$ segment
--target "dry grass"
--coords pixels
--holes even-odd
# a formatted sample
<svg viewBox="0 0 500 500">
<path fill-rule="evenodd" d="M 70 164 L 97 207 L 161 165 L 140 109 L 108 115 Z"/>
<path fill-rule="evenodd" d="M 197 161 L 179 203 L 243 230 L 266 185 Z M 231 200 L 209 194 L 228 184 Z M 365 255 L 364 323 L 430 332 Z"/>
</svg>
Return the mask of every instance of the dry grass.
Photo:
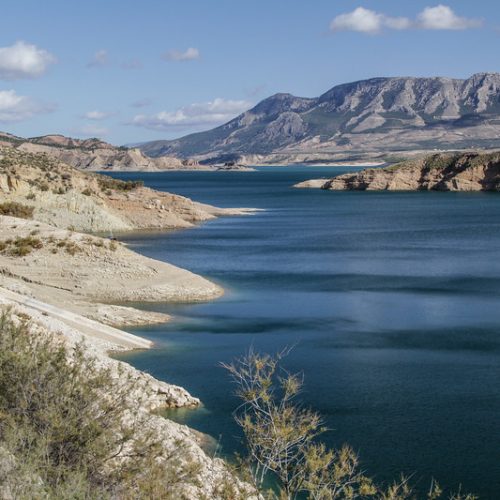
<svg viewBox="0 0 500 500">
<path fill-rule="evenodd" d="M 27 219 L 32 219 L 34 210 L 34 207 L 28 206 L 20 203 L 14 202 L 5 202 L 0 204 L 0 215 L 10 216 L 15 217 Z"/>
</svg>

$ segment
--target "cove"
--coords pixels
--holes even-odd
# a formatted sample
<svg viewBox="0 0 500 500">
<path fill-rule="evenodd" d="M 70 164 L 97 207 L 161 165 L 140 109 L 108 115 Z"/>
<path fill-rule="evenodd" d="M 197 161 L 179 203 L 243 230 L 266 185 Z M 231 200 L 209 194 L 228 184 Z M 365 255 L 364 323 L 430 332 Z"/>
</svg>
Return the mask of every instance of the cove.
<svg viewBox="0 0 500 500">
<path fill-rule="evenodd" d="M 292 189 L 291 185 L 304 180 L 357 170 L 353 168 L 289 167 L 285 168 L 259 168 L 257 172 L 183 172 L 112 174 L 124 179 L 143 179 L 147 186 L 188 196 L 199 201 L 223 207 L 252 207 L 266 209 L 251 216 L 222 218 L 189 230 L 131 235 L 121 238 L 139 253 L 183 267 L 221 284 L 227 290 L 223 299 L 203 304 L 154 304 L 146 307 L 176 316 L 170 324 L 132 330 L 157 344 L 152 351 L 125 354 L 121 358 L 163 380 L 183 386 L 205 403 L 201 410 L 172 412 L 168 416 L 220 439 L 222 451 L 228 454 L 240 448 L 239 435 L 230 415 L 236 405 L 228 377 L 218 364 L 243 354 L 250 347 L 272 353 L 291 345 L 295 346 L 284 364 L 290 371 L 304 371 L 305 381 L 304 401 L 322 414 L 329 429 L 323 440 L 333 447 L 348 441 L 359 453 L 364 470 L 379 479 L 389 480 L 404 472 L 424 491 L 432 475 L 444 486 L 476 492 L 483 498 L 497 498 L 500 487 L 500 475 L 498 418 L 500 407 L 500 193 L 476 193 L 330 192 Z"/>
</svg>

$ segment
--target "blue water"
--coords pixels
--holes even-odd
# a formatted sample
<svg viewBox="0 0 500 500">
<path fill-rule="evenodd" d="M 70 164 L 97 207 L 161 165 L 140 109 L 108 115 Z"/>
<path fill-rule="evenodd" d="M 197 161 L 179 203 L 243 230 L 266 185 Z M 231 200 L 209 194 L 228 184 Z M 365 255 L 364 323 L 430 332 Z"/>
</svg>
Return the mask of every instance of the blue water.
<svg viewBox="0 0 500 500">
<path fill-rule="evenodd" d="M 225 454 L 239 448 L 239 434 L 230 415 L 236 404 L 228 377 L 217 363 L 231 360 L 253 345 L 255 349 L 273 353 L 286 346 L 295 345 L 285 364 L 288 369 L 304 371 L 306 387 L 302 398 L 323 415 L 330 430 L 323 438 L 333 447 L 348 442 L 359 452 L 364 470 L 381 480 L 389 480 L 401 472 L 412 475 L 419 488 L 425 489 L 432 475 L 445 486 L 475 491 L 485 498 L 500 498 L 500 193 L 365 193 L 291 189 L 295 182 L 342 172 L 338 168 L 264 168 L 256 172 L 176 172 L 156 174 L 119 174 L 123 178 L 140 178 L 153 188 L 171 191 L 223 207 L 246 206 L 267 209 L 252 216 L 221 218 L 191 230 L 129 236 L 122 238 L 140 253 L 187 268 L 223 285 L 227 292 L 223 299 L 204 304 L 158 305 L 148 307 L 173 314 L 177 319 L 170 324 L 133 331 L 156 341 L 156 350 L 125 355 L 124 359 L 162 379 L 184 386 L 206 404 L 201 410 L 173 412 L 170 416 L 220 439 Z"/>
</svg>

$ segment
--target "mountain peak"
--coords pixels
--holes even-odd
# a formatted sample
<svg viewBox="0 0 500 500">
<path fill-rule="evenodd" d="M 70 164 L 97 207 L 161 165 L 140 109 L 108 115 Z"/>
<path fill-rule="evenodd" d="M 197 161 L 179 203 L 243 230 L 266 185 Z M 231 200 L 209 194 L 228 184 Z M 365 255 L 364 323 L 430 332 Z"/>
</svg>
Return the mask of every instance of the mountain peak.
<svg viewBox="0 0 500 500">
<path fill-rule="evenodd" d="M 326 151 L 337 153 L 371 151 L 448 148 L 485 148 L 500 147 L 500 74 L 484 72 L 473 75 L 467 79 L 457 79 L 442 77 L 378 77 L 335 86 L 317 98 L 305 98 L 286 93 L 278 93 L 263 100 L 250 110 L 217 129 L 190 135 L 173 141 L 159 141 L 143 144 L 140 148 L 151 156 L 168 154 L 182 157 L 195 156 L 214 159 L 227 154 L 238 155 L 301 152 L 312 153 Z"/>
</svg>

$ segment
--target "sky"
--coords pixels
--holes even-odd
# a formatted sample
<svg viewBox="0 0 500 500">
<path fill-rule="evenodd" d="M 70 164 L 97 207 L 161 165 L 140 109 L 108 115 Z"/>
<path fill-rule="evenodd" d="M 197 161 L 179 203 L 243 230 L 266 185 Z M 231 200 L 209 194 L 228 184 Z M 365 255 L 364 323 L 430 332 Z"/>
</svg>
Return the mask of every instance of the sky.
<svg viewBox="0 0 500 500">
<path fill-rule="evenodd" d="M 178 137 L 222 124 L 273 93 L 286 92 L 305 97 L 315 97 L 337 84 L 381 76 L 439 76 L 465 78 L 477 72 L 500 72 L 500 2 L 496 0 L 363 0 L 182 0 L 84 0 L 16 0 L 3 3 L 0 15 L 0 130 L 27 137 L 56 133 L 83 138 L 96 136 L 118 145 Z"/>
</svg>

